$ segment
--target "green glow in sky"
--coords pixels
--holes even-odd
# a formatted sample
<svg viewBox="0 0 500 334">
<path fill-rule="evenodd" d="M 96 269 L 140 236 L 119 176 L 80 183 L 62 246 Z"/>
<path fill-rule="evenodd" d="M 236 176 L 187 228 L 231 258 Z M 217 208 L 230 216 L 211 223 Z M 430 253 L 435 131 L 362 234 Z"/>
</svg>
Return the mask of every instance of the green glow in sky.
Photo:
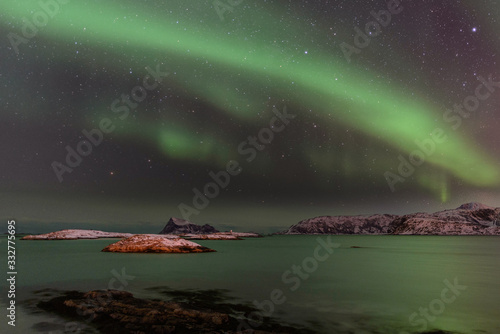
<svg viewBox="0 0 500 334">
<path fill-rule="evenodd" d="M 185 86 L 231 116 L 244 122 L 257 122 L 254 108 L 262 105 L 263 90 L 272 93 L 279 91 L 299 92 L 290 103 L 295 106 L 313 108 L 324 116 L 324 121 L 334 127 L 340 122 L 361 132 L 374 139 L 408 154 L 419 148 L 414 142 L 427 139 L 432 131 L 438 127 L 443 129 L 448 137 L 446 142 L 436 147 L 435 153 L 425 158 L 428 162 L 472 185 L 491 186 L 499 183 L 498 166 L 486 153 L 478 151 L 459 130 L 453 131 L 442 119 L 443 110 L 402 90 L 397 83 L 388 83 L 382 79 L 376 79 L 378 73 L 347 64 L 342 54 L 333 55 L 310 48 L 310 41 L 299 39 L 285 49 L 277 44 L 255 38 L 246 41 L 242 33 L 229 34 L 221 28 L 216 13 L 208 21 L 204 12 L 194 12 L 188 23 L 167 12 L 162 15 L 154 10 L 132 5 L 123 6 L 115 3 L 99 2 L 93 3 L 73 1 L 61 7 L 61 11 L 38 32 L 45 37 L 71 42 L 87 40 L 97 48 L 108 49 L 110 45 L 119 44 L 136 57 L 143 55 L 149 59 L 163 55 L 159 60 L 169 66 L 169 59 L 180 61 L 184 72 L 174 78 L 181 84 L 192 77 L 192 70 L 205 64 L 216 68 L 202 73 Z M 174 158 L 212 159 L 213 151 L 217 153 L 219 163 L 228 157 L 212 140 L 200 146 L 201 136 L 175 129 L 157 128 L 154 132 L 162 150 Z M 37 0 L 12 3 L 4 1 L 0 5 L 4 17 L 11 16 L 17 25 L 31 10 L 39 8 Z M 269 22 L 256 16 L 254 23 L 271 36 L 279 21 Z M 227 81 L 216 81 L 208 74 L 223 71 L 228 77 Z M 444 202 L 448 197 L 448 191 L 443 184 L 440 197 Z M 291 33 L 299 32 L 301 27 L 289 28 Z M 282 23 L 292 27 L 296 27 L 284 18 Z M 335 114 L 335 123 L 325 116 Z M 349 168 L 351 161 L 345 161 L 344 168 Z M 143 130 L 145 138 L 152 132 Z M 397 155 L 393 162 L 397 166 Z M 202 16 L 206 21 L 200 23 Z"/>
</svg>

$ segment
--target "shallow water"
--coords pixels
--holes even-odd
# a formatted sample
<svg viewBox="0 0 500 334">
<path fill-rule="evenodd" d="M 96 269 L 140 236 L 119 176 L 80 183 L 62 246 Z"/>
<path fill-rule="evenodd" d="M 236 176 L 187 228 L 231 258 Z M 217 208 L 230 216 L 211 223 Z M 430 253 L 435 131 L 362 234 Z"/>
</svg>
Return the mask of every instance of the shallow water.
<svg viewBox="0 0 500 334">
<path fill-rule="evenodd" d="M 18 276 L 17 281 L 17 303 L 41 297 L 35 291 L 47 288 L 63 290 L 82 290 L 115 288 L 127 290 L 139 297 L 159 297 L 162 286 L 177 289 L 224 289 L 227 296 L 236 298 L 233 302 L 249 303 L 254 301 L 265 307 L 262 313 L 287 322 L 306 324 L 319 333 L 388 333 L 415 332 L 437 328 L 462 333 L 500 333 L 500 270 L 498 257 L 500 253 L 500 237 L 408 236 L 275 236 L 241 241 L 198 241 L 204 246 L 216 249 L 216 253 L 192 254 L 131 254 L 103 253 L 99 251 L 115 240 L 39 241 L 19 241 L 17 245 Z M 16 331 L 8 330 L 15 333 L 41 332 L 63 333 L 55 327 L 42 327 L 41 322 L 65 325 L 63 320 L 42 312 L 34 313 L 34 307 L 25 306 L 18 311 Z M 331 249 L 331 254 L 318 241 L 328 245 L 328 238 L 340 247 Z M 2 291 L 1 306 L 5 309 L 6 291 Z M 454 293 L 448 285 L 459 285 Z M 293 265 L 301 267 L 300 271 L 293 272 Z M 5 319 L 0 325 L 1 329 L 7 328 Z M 276 303 L 270 302 L 272 294 Z M 5 252 L 1 260 L 5 264 Z"/>
</svg>

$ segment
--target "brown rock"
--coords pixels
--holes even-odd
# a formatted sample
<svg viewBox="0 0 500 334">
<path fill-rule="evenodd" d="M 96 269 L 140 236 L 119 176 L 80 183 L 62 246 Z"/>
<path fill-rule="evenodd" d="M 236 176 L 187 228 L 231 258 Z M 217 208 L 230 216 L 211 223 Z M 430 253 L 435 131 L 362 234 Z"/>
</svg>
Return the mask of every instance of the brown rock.
<svg viewBox="0 0 500 334">
<path fill-rule="evenodd" d="M 216 251 L 193 242 L 179 238 L 172 239 L 157 235 L 141 234 L 143 235 L 134 235 L 126 239 L 121 240 L 106 247 L 101 251 L 106 252 L 114 252 L 137 253 L 191 253 L 212 252 Z"/>
</svg>

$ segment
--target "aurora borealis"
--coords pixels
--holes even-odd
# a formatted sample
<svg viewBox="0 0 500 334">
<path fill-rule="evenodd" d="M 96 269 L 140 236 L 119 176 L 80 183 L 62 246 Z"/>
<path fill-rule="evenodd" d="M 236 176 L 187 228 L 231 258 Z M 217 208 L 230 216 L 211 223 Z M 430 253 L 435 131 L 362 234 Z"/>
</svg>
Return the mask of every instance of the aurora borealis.
<svg viewBox="0 0 500 334">
<path fill-rule="evenodd" d="M 470 200 L 498 206 L 500 184 L 497 113 L 500 103 L 498 63 L 500 10 L 494 1 L 353 1 L 295 2 L 275 0 L 252 3 L 245 1 L 26 1 L 1 2 L 0 11 L 2 69 L 0 79 L 2 86 L 2 197 L 13 199 L 55 198 L 60 205 L 39 206 L 46 221 L 83 221 L 68 202 L 81 199 L 87 209 L 113 202 L 120 209 L 120 200 L 136 202 L 137 212 L 128 216 L 147 221 L 179 215 L 178 204 L 190 204 L 194 188 L 201 189 L 210 179 L 209 173 L 225 170 L 228 161 L 238 161 L 242 169 L 210 204 L 210 211 L 192 217 L 196 223 L 219 219 L 232 225 L 228 207 L 248 203 L 252 209 L 270 213 L 269 226 L 288 204 L 305 214 L 365 213 L 370 210 L 409 211 L 402 207 L 431 210 Z M 274 110 L 285 109 L 296 117 L 248 162 L 237 146 L 270 125 Z M 66 164 L 67 147 L 77 150 L 78 143 L 89 138 L 82 132 L 98 128 L 107 119 L 110 130 L 74 168 L 58 177 L 52 163 Z M 37 221 L 36 210 L 29 214 L 6 203 L 5 213 Z M 159 203 L 154 215 L 144 214 L 146 203 Z M 113 217 L 112 210 L 102 215 L 89 216 L 91 221 Z M 401 176 L 401 158 L 413 164 Z M 401 181 L 389 186 L 388 173 Z M 164 72 L 160 80 L 150 72 Z"/>
</svg>

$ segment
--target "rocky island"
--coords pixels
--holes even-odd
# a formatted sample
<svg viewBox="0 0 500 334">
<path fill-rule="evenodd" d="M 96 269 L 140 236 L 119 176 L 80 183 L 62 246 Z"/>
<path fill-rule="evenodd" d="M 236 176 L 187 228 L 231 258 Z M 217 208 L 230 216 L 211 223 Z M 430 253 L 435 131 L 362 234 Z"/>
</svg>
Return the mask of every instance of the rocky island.
<svg viewBox="0 0 500 334">
<path fill-rule="evenodd" d="M 134 234 L 128 233 L 107 232 L 96 230 L 72 229 L 66 229 L 61 231 L 51 232 L 46 234 L 32 235 L 23 236 L 22 240 L 67 240 L 88 239 L 111 238 L 128 238 Z"/>
<path fill-rule="evenodd" d="M 402 215 L 379 214 L 367 216 L 322 216 L 304 220 L 282 232 L 278 233 L 287 235 L 300 234 L 380 234 L 403 235 L 500 235 L 500 208 L 491 207 L 478 203 L 467 203 L 455 209 L 441 211 L 433 213 L 417 213 Z"/>
<path fill-rule="evenodd" d="M 257 233 L 245 232 L 235 232 L 232 231 L 228 232 L 220 232 L 209 234 L 187 234 L 179 235 L 183 238 L 190 240 L 243 240 L 243 238 L 260 238 L 263 236 Z"/>
<path fill-rule="evenodd" d="M 207 234 L 184 234 L 179 236 L 181 237 L 188 240 L 244 240 L 236 235 L 230 234 L 224 234 L 220 232 L 219 233 Z"/>
<path fill-rule="evenodd" d="M 202 225 L 198 225 L 182 219 L 173 217 L 169 219 L 166 225 L 158 234 L 174 234 L 178 235 L 183 234 L 210 234 L 220 232 L 209 224 Z"/>
<path fill-rule="evenodd" d="M 173 239 L 180 238 L 191 240 L 242 240 L 242 238 L 263 237 L 255 233 L 233 232 L 220 232 L 216 229 L 208 224 L 202 225 L 198 225 L 182 219 L 172 217 L 163 229 L 157 236 Z M 70 229 L 36 235 L 26 235 L 21 240 L 68 240 L 89 239 L 112 238 L 118 238 L 122 239 L 134 236 L 134 234 L 130 233 L 106 232 L 98 230 Z M 146 234 L 150 236 L 154 236 L 154 234 Z"/>
<path fill-rule="evenodd" d="M 183 238 L 191 240 L 241 240 L 243 238 L 263 237 L 256 233 L 235 232 L 231 231 L 227 232 L 220 232 L 212 226 L 207 224 L 203 225 L 198 225 L 183 219 L 172 217 L 163 229 L 159 234 L 166 235 L 177 235 Z"/>
<path fill-rule="evenodd" d="M 215 250 L 202 246 L 194 242 L 177 237 L 165 236 L 146 234 L 138 234 L 109 245 L 102 250 L 104 252 L 140 253 L 192 253 L 215 252 Z"/>
</svg>

